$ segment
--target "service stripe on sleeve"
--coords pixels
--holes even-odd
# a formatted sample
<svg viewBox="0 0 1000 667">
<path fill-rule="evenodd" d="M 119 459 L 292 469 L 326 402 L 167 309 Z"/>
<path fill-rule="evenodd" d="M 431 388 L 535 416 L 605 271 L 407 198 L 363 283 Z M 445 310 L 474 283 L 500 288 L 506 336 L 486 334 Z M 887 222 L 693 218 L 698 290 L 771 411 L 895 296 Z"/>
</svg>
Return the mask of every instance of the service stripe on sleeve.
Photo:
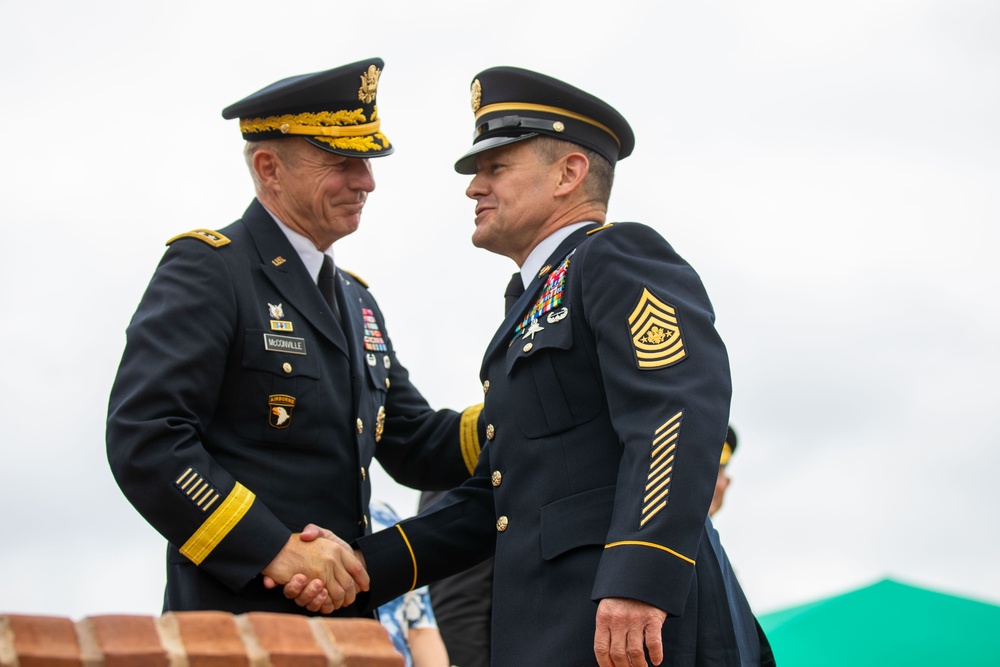
<svg viewBox="0 0 1000 667">
<path fill-rule="evenodd" d="M 461 415 L 460 428 L 460 446 L 464 461 L 470 475 L 473 473 L 481 451 L 478 428 L 478 418 L 484 406 L 482 403 L 466 409 Z"/>
<path fill-rule="evenodd" d="M 649 521 L 667 507 L 669 499 L 669 492 L 678 440 L 680 424 L 683 410 L 669 419 L 655 431 L 651 447 L 650 462 L 647 480 L 644 490 L 643 504 L 640 519 L 640 530 Z"/>
<path fill-rule="evenodd" d="M 237 482 L 233 490 L 201 526 L 181 548 L 180 553 L 199 566 L 204 560 L 244 516 L 255 500 L 255 495 L 248 489 Z"/>
</svg>

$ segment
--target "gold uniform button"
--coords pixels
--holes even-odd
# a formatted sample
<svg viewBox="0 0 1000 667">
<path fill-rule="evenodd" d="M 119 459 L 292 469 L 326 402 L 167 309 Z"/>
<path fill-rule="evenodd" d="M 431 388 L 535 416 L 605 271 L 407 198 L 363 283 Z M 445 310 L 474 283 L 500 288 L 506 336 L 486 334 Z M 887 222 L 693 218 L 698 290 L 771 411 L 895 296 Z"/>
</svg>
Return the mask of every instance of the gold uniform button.
<svg viewBox="0 0 1000 667">
<path fill-rule="evenodd" d="M 363 519 L 364 526 L 367 527 L 368 525 L 368 520 L 367 516 L 364 516 Z"/>
<path fill-rule="evenodd" d="M 489 380 L 485 380 L 483 384 L 483 387 L 484 395 L 489 392 L 490 384 Z"/>
<path fill-rule="evenodd" d="M 523 347 L 523 351 L 526 353 L 530 351 L 533 347 L 533 344 L 529 342 Z"/>
<path fill-rule="evenodd" d="M 509 524 L 508 518 L 505 516 L 500 516 L 497 520 L 496 527 L 499 532 L 504 532 L 507 528 Z"/>
<path fill-rule="evenodd" d="M 365 480 L 366 478 L 366 472 L 364 467 L 361 467 L 360 471 L 361 473 L 362 480 Z"/>
<path fill-rule="evenodd" d="M 491 479 L 492 486 L 497 487 L 501 486 L 502 480 L 502 475 L 500 471 L 496 470 L 492 472 Z"/>
<path fill-rule="evenodd" d="M 283 371 L 287 374 L 287 373 L 291 373 L 292 369 L 291 363 L 285 362 L 282 366 Z"/>
<path fill-rule="evenodd" d="M 356 421 L 356 426 L 358 434 L 362 434 L 364 429 L 363 420 L 359 417 Z"/>
<path fill-rule="evenodd" d="M 385 378 L 385 385 L 386 389 L 389 389 L 390 387 L 390 380 L 387 376 L 387 378 Z"/>
<path fill-rule="evenodd" d="M 495 436 L 495 428 L 493 424 L 488 424 L 486 428 L 486 435 L 488 440 L 493 440 Z"/>
</svg>

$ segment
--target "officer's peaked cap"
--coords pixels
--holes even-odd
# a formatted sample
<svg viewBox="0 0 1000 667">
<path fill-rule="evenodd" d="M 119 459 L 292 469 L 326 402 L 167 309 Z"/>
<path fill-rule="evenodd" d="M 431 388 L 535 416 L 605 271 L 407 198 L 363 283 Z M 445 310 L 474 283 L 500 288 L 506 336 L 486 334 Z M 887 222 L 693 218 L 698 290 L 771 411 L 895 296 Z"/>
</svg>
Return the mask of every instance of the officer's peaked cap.
<svg viewBox="0 0 1000 667">
<path fill-rule="evenodd" d="M 723 450 L 720 460 L 720 465 L 726 465 L 730 460 L 737 446 L 737 436 L 731 425 L 727 429 L 727 435 L 724 443 Z"/>
<path fill-rule="evenodd" d="M 379 80 L 384 62 L 377 57 L 329 70 L 286 78 L 270 85 L 227 107 L 222 113 L 225 119 L 239 118 L 243 138 L 249 141 L 294 137 L 302 137 L 323 150 L 349 157 L 380 157 L 394 152 L 392 146 L 381 130 L 376 97 Z"/>
<path fill-rule="evenodd" d="M 478 153 L 539 135 L 551 136 L 589 148 L 608 160 L 612 165 L 631 154 L 635 144 L 633 132 L 624 117 L 610 105 L 593 95 L 552 77 L 528 70 L 512 67 L 495 67 L 480 72 L 471 83 L 472 107 L 475 117 L 473 147 L 454 164 L 457 172 L 467 174 L 475 174 L 475 158 Z"/>
</svg>

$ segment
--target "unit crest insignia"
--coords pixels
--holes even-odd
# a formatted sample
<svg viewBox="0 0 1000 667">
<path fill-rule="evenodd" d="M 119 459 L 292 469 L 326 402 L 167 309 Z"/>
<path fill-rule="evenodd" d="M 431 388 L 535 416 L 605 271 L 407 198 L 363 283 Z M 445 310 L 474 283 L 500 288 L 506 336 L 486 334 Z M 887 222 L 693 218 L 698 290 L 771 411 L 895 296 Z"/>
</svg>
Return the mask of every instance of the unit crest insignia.
<svg viewBox="0 0 1000 667">
<path fill-rule="evenodd" d="M 269 314 L 271 319 L 279 320 L 284 317 L 283 310 L 283 304 L 277 304 L 277 305 L 268 303 Z"/>
<path fill-rule="evenodd" d="M 370 65 L 366 73 L 361 76 L 361 86 L 358 93 L 358 99 L 367 104 L 372 103 L 375 99 L 377 91 L 378 82 L 381 72 L 375 65 Z"/>
<path fill-rule="evenodd" d="M 269 396 L 269 423 L 272 427 L 280 429 L 287 428 L 290 424 L 292 416 L 292 411 L 295 405 L 296 399 L 292 396 L 281 394 Z"/>
<path fill-rule="evenodd" d="M 648 289 L 644 288 L 637 305 L 629 316 L 628 321 L 638 368 L 642 370 L 649 370 L 667 367 L 679 362 L 687 356 L 675 308 L 654 296 Z"/>
<path fill-rule="evenodd" d="M 385 410 L 384 406 L 380 406 L 377 414 L 374 438 L 376 443 L 380 442 L 384 430 L 385 416 Z"/>
</svg>

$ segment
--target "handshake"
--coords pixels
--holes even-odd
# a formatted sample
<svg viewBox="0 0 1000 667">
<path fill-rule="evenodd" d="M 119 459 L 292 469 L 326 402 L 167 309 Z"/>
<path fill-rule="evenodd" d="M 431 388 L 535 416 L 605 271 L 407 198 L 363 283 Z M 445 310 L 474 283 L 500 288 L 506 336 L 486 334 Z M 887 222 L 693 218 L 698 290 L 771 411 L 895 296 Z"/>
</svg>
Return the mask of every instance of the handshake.
<svg viewBox="0 0 1000 667">
<path fill-rule="evenodd" d="M 311 611 L 327 614 L 353 603 L 358 593 L 368 590 L 370 582 L 362 554 L 332 532 L 310 523 L 300 533 L 291 535 L 287 543 L 272 561 L 262 572 L 266 589 L 284 585 L 285 596 Z"/>
</svg>

